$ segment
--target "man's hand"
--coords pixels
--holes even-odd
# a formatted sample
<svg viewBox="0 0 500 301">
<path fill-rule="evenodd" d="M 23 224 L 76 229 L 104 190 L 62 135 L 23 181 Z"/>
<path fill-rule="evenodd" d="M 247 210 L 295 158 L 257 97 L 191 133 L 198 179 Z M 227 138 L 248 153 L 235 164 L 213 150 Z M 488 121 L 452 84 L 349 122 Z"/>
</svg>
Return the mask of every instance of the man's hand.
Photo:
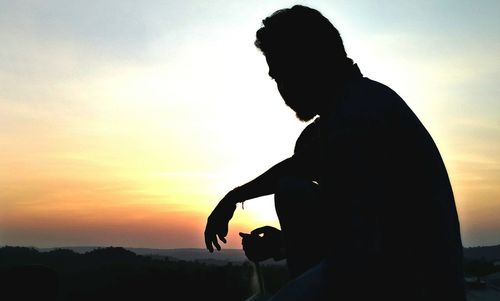
<svg viewBox="0 0 500 301">
<path fill-rule="evenodd" d="M 254 230 L 250 234 L 244 233 L 238 233 L 242 238 L 242 242 L 243 248 L 248 259 L 254 262 L 259 262 L 273 257 L 276 260 L 282 259 L 283 240 L 281 231 L 271 226 L 265 226 Z"/>
<path fill-rule="evenodd" d="M 204 234 L 205 236 L 205 241 L 207 249 L 212 253 L 215 247 L 219 252 L 221 249 L 218 239 L 224 243 L 226 243 L 226 237 L 228 233 L 228 224 L 233 215 L 236 208 L 236 203 L 241 200 L 237 200 L 233 191 L 227 194 L 218 204 L 212 212 L 208 218 L 207 223 Z"/>
</svg>

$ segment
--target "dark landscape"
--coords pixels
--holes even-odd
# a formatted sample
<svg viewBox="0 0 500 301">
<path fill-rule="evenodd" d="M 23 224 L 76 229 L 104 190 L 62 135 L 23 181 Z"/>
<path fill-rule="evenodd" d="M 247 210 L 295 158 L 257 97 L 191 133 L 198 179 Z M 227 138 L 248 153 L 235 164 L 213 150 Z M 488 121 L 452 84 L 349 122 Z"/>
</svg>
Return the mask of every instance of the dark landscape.
<svg viewBox="0 0 500 301">
<path fill-rule="evenodd" d="M 202 249 L 149 249 L 145 248 L 97 247 L 35 248 L 5 246 L 0 249 L 0 281 L 3 300 L 244 300 L 258 291 L 254 264 L 247 261 L 242 250 L 231 249 L 211 254 Z M 468 285 L 469 300 L 494 300 L 500 293 L 500 245 L 496 246 L 466 248 L 464 264 Z M 287 273 L 284 262 L 267 261 L 260 265 L 267 290 L 273 293 L 287 281 Z"/>
<path fill-rule="evenodd" d="M 121 247 L 113 247 L 101 248 L 85 247 L 57 249 L 41 249 L 5 246 L 0 249 L 0 287 L 2 294 L 2 300 L 243 300 L 257 292 L 257 280 L 255 276 L 253 264 L 244 260 L 244 254 L 238 250 L 227 250 L 214 255 L 205 250 L 193 249 L 167 250 L 135 249 L 140 255 Z M 261 268 L 267 289 L 272 292 L 278 289 L 287 279 L 287 271 L 283 264 L 262 264 Z M 169 257 L 175 254 L 179 257 Z"/>
</svg>

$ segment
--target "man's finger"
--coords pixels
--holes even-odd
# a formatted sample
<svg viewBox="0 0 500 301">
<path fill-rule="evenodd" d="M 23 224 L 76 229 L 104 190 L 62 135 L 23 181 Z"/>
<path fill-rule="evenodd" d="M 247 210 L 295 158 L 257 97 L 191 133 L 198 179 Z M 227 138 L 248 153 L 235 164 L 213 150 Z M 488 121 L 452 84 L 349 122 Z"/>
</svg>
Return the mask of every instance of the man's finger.
<svg viewBox="0 0 500 301">
<path fill-rule="evenodd" d="M 212 253 L 214 251 L 213 248 L 212 243 L 209 237 L 210 237 L 210 235 L 206 233 L 205 234 L 205 241 L 206 247 L 209 251 L 210 252 Z"/>
<path fill-rule="evenodd" d="M 219 234 L 218 235 L 219 239 L 224 243 L 228 243 L 227 242 L 224 236 L 223 236 Z"/>
<path fill-rule="evenodd" d="M 212 239 L 212 242 L 214 246 L 215 246 L 218 251 L 222 250 L 221 249 L 220 245 L 219 244 L 216 236 L 214 235 Z"/>
</svg>

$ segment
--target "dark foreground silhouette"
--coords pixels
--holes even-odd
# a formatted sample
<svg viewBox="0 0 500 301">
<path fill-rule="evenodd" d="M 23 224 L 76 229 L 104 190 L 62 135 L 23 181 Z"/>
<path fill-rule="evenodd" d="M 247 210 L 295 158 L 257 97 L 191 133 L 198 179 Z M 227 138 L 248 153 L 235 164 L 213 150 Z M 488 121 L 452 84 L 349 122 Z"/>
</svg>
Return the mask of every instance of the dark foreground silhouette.
<svg viewBox="0 0 500 301">
<path fill-rule="evenodd" d="M 273 297 L 273 301 L 288 300 L 465 300 L 465 285 L 462 267 L 462 243 L 453 193 L 444 163 L 430 134 L 400 96 L 389 87 L 363 76 L 357 65 L 347 56 L 340 34 L 330 21 L 314 9 L 298 5 L 274 13 L 263 21 L 263 26 L 257 31 L 255 44 L 263 53 L 269 67 L 269 76 L 274 80 L 283 99 L 302 121 L 312 120 L 297 140 L 294 155 L 280 162 L 253 180 L 230 191 L 218 204 L 208 218 L 205 233 L 207 250 L 221 249 L 219 241 L 225 243 L 229 224 L 238 203 L 261 196 L 273 194 L 282 232 L 268 227 L 257 229 L 257 236 L 242 234 L 243 246 L 249 258 L 286 257 L 292 281 Z M 360 290 L 353 278 L 372 279 Z"/>
<path fill-rule="evenodd" d="M 66 300 L 70 301 L 109 300 L 123 301 L 128 300 L 186 300 L 190 301 L 209 300 L 244 300 L 253 294 L 256 289 L 254 270 L 249 262 L 212 265 L 194 261 L 180 261 L 167 258 L 140 256 L 121 248 L 104 248 L 81 254 L 68 250 L 56 250 L 48 252 L 39 252 L 33 248 L 13 247 L 2 247 L 0 251 L 0 300 L 22 301 L 27 300 Z M 269 291 L 274 292 L 287 281 L 286 267 L 280 265 L 263 265 L 261 269 Z"/>
</svg>

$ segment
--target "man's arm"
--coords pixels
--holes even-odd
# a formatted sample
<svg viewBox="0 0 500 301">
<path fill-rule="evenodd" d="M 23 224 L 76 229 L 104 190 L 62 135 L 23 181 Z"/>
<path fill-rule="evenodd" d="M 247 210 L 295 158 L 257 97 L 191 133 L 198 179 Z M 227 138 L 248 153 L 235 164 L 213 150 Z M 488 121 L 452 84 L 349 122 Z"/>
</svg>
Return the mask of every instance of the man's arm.
<svg viewBox="0 0 500 301">
<path fill-rule="evenodd" d="M 301 174 L 301 165 L 298 156 L 296 156 L 286 159 L 275 165 L 261 175 L 249 182 L 230 191 L 217 205 L 208 218 L 204 234 L 206 246 L 209 251 L 213 253 L 214 247 L 218 250 L 221 250 L 218 240 L 226 243 L 226 238 L 228 231 L 228 224 L 234 213 L 237 203 L 262 196 L 268 195 L 274 193 L 276 185 L 281 178 L 287 175 Z"/>
<path fill-rule="evenodd" d="M 254 198 L 274 193 L 275 188 L 278 181 L 285 176 L 297 176 L 313 180 L 317 180 L 318 176 L 319 156 L 320 152 L 319 137 L 319 118 L 307 126 L 298 138 L 293 156 L 280 162 L 255 179 L 237 188 L 233 191 L 238 202 L 242 202 Z"/>
<path fill-rule="evenodd" d="M 230 192 L 234 196 L 233 200 L 237 202 L 243 202 L 247 200 L 267 195 L 273 194 L 277 183 L 281 178 L 287 175 L 297 174 L 297 162 L 296 158 L 292 157 L 287 159 L 286 159 L 275 165 L 261 175 L 249 182 L 236 188 Z"/>
</svg>

